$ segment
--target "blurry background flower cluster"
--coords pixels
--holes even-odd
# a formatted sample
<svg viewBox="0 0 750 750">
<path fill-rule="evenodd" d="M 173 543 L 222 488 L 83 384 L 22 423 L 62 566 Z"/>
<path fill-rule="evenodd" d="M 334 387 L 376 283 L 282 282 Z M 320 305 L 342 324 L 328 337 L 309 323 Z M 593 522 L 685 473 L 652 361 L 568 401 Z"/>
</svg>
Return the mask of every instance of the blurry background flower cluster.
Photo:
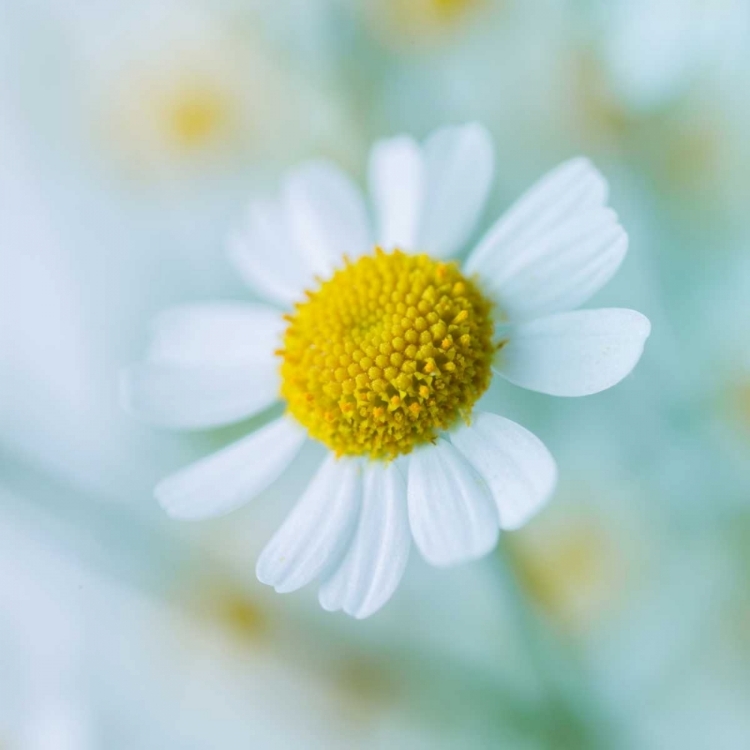
<svg viewBox="0 0 750 750">
<path fill-rule="evenodd" d="M 0 749 L 5 750 L 316 748 L 745 750 L 750 744 L 750 3 L 739 0 L 0 0 Z M 403 584 L 384 611 L 361 623 L 320 610 L 313 591 L 283 598 L 256 583 L 253 562 L 311 472 L 304 460 L 264 497 L 227 518 L 194 525 L 168 520 L 151 496 L 156 479 L 238 435 L 234 429 L 180 436 L 138 425 L 119 411 L 117 370 L 143 352 L 149 318 L 174 303 L 248 296 L 226 261 L 226 237 L 239 223 L 250 197 L 270 188 L 286 168 L 307 157 L 326 156 L 362 179 L 370 141 L 404 131 L 422 137 L 440 124 L 483 122 L 495 137 L 498 177 L 486 219 L 495 216 L 547 169 L 576 154 L 589 155 L 612 182 L 612 202 L 632 240 L 623 270 L 595 302 L 641 309 L 654 327 L 640 367 L 616 389 L 581 401 L 554 399 L 494 383 L 485 399 L 541 436 L 558 460 L 562 480 L 553 502 L 522 531 L 503 535 L 497 554 L 470 565 L 438 572 L 413 555 Z"/>
</svg>

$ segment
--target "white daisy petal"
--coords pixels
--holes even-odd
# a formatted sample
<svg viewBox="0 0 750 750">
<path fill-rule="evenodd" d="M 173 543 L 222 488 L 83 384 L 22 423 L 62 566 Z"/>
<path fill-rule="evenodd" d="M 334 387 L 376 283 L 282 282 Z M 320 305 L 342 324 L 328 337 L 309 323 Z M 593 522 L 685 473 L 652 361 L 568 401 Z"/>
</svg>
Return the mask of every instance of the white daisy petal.
<svg viewBox="0 0 750 750">
<path fill-rule="evenodd" d="M 278 399 L 279 389 L 278 363 L 274 356 L 284 324 L 279 312 L 263 305 L 227 302 L 185 305 L 163 312 L 155 321 L 147 361 L 130 367 L 123 373 L 121 394 L 124 407 L 149 422 L 170 428 L 201 429 L 227 424 L 243 419 L 264 409 Z"/>
<path fill-rule="evenodd" d="M 403 250 L 411 250 L 416 248 L 418 226 L 421 213 L 424 183 L 424 167 L 421 149 L 414 139 L 406 136 L 400 136 L 376 143 L 371 150 L 368 173 L 369 186 L 373 202 L 378 230 L 377 243 L 386 250 L 397 247 Z"/>
<path fill-rule="evenodd" d="M 516 529 L 526 523 L 547 501 L 553 492 L 557 479 L 557 469 L 554 459 L 541 441 L 525 428 L 505 418 L 487 412 L 475 412 L 470 426 L 463 426 L 450 435 L 450 440 L 482 477 L 491 491 L 498 508 L 501 529 Z"/>
<path fill-rule="evenodd" d="M 282 417 L 223 449 L 181 470 L 160 482 L 155 489 L 156 498 L 168 514 L 174 517 L 188 519 L 200 519 L 223 515 L 239 507 L 252 499 L 269 486 L 279 477 L 299 451 L 306 438 L 306 432 L 290 419 Z"/>
<path fill-rule="evenodd" d="M 508 315 L 517 304 L 520 314 L 528 313 L 528 306 L 524 307 L 523 294 L 538 279 L 540 285 L 552 279 L 554 283 L 552 297 L 560 295 L 562 304 L 571 304 L 565 297 L 568 269 L 586 276 L 587 264 L 597 265 L 597 242 L 585 251 L 571 242 L 592 224 L 598 227 L 601 223 L 595 209 L 602 209 L 607 199 L 607 183 L 595 167 L 586 158 L 576 158 L 562 164 L 544 177 L 523 195 L 494 225 L 467 259 L 464 270 L 469 274 L 478 273 L 486 283 L 498 289 L 501 295 L 505 286 L 517 274 L 527 274 L 525 286 L 522 282 L 508 301 Z M 610 248 L 617 238 L 608 241 L 604 236 L 598 251 L 613 256 L 612 263 L 604 264 L 612 273 L 601 272 L 601 286 L 617 268 L 623 248 L 616 252 Z M 598 289 L 589 281 L 589 295 Z M 580 292 L 581 302 L 589 298 Z M 502 295 L 501 304 L 506 302 Z"/>
<path fill-rule="evenodd" d="M 577 308 L 608 282 L 617 271 L 627 251 L 628 239 L 614 212 L 606 208 L 598 207 L 576 212 L 533 240 L 522 240 L 497 249 L 496 266 L 481 271 L 484 289 L 493 296 L 509 320 L 519 321 Z"/>
<path fill-rule="evenodd" d="M 483 556 L 495 546 L 499 534 L 498 513 L 488 487 L 479 475 L 456 448 L 444 439 L 438 439 L 436 444 L 418 449 L 410 456 L 408 482 L 408 507 L 410 524 L 415 542 L 426 561 L 437 566 L 449 566 Z"/>
<path fill-rule="evenodd" d="M 446 257 L 456 252 L 466 242 L 474 228 L 487 199 L 494 171 L 494 153 L 491 139 L 486 129 L 477 123 L 462 126 L 443 128 L 432 134 L 424 144 L 424 200 L 416 250 L 424 251 L 435 257 Z"/>
<path fill-rule="evenodd" d="M 398 467 L 393 462 L 387 465 L 374 464 L 366 468 L 362 506 L 358 526 L 352 543 L 342 563 L 321 587 L 319 598 L 321 605 L 329 611 L 343 609 L 346 613 L 359 619 L 368 617 L 382 607 L 390 598 L 400 582 L 408 560 L 411 543 L 407 510 L 406 485 Z"/>
<path fill-rule="evenodd" d="M 467 260 L 467 271 L 473 273 L 479 270 L 479 264 L 487 260 L 487 256 L 494 256 L 496 249 L 522 238 L 533 238 L 545 233 L 557 223 L 577 211 L 606 205 L 608 187 L 605 179 L 586 157 L 578 157 L 563 163 L 545 175 L 519 198 L 509 210 L 504 213 L 488 232 Z"/>
<path fill-rule="evenodd" d="M 364 199 L 355 184 L 335 166 L 326 162 L 311 162 L 293 171 L 286 180 L 284 188 L 284 202 L 292 236 L 296 244 L 303 252 L 315 274 L 325 277 L 336 267 L 340 265 L 344 255 L 355 258 L 372 249 L 372 237 Z"/>
<path fill-rule="evenodd" d="M 291 592 L 307 584 L 327 568 L 337 563 L 345 552 L 356 526 L 361 504 L 361 467 L 358 461 L 337 459 L 332 455 L 327 458 L 295 507 L 260 555 L 255 573 L 261 582 L 272 586 L 280 593 Z"/>
<path fill-rule="evenodd" d="M 313 268 L 292 239 L 284 208 L 276 202 L 267 200 L 256 200 L 250 205 L 245 228 L 231 238 L 229 244 L 229 256 L 247 285 L 261 296 L 287 307 L 300 298 L 312 280 Z"/>
<path fill-rule="evenodd" d="M 150 345 L 148 359 L 153 362 L 189 365 L 222 365 L 255 364 L 277 366 L 274 351 L 278 349 L 285 324 L 281 315 L 277 310 L 261 304 L 230 302 L 181 305 L 163 312 L 155 319 Z"/>
<path fill-rule="evenodd" d="M 522 387 L 557 396 L 584 396 L 602 391 L 616 384 L 631 372 L 641 356 L 645 342 L 650 333 L 650 324 L 647 318 L 635 311 L 624 309 L 596 309 L 561 313 L 525 323 L 507 326 L 502 335 L 509 341 L 501 350 L 494 369 L 509 381 Z"/>
<path fill-rule="evenodd" d="M 205 429 L 237 422 L 261 411 L 276 401 L 279 396 L 279 378 L 275 364 L 260 365 L 244 364 L 207 366 L 203 365 L 188 366 L 149 361 L 126 367 L 121 376 L 121 401 L 125 409 L 152 424 L 174 429 Z"/>
</svg>

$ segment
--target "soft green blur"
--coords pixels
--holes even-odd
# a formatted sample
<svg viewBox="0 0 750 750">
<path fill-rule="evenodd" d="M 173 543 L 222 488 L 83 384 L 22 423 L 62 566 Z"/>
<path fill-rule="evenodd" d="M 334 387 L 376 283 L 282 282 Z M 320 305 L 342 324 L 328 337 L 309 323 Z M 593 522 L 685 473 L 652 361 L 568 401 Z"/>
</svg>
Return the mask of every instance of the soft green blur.
<svg viewBox="0 0 750 750">
<path fill-rule="evenodd" d="M 151 748 L 454 748 L 680 750 L 745 750 L 750 743 L 750 140 L 750 7 L 746 0 L 220 0 L 199 2 L 0 0 L 0 749 L 67 750 Z M 483 121 L 495 139 L 498 173 L 483 228 L 546 170 L 576 153 L 590 156 L 611 182 L 611 201 L 631 239 L 625 267 L 591 304 L 640 309 L 654 325 L 642 362 L 622 384 L 589 399 L 555 399 L 494 382 L 486 403 L 540 435 L 559 462 L 560 486 L 551 504 L 523 530 L 506 534 L 491 558 L 450 571 L 431 569 L 414 555 L 394 600 L 370 620 L 358 622 L 320 610 L 312 590 L 282 598 L 255 581 L 254 561 L 313 470 L 314 448 L 285 479 L 248 507 L 225 518 L 194 525 L 167 520 L 150 493 L 157 478 L 243 433 L 245 425 L 208 434 L 176 435 L 138 425 L 119 411 L 117 370 L 141 355 L 152 315 L 176 302 L 249 297 L 225 258 L 225 241 L 252 196 L 271 189 L 286 168 L 309 156 L 330 157 L 362 180 L 370 142 L 403 131 L 421 137 L 437 126 L 471 120 Z"/>
</svg>

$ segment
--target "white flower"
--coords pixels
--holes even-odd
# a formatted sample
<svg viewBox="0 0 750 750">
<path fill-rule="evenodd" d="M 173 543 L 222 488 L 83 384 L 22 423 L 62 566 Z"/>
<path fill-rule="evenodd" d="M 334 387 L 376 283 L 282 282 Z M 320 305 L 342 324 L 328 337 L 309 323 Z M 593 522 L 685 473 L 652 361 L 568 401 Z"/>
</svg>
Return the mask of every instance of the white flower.
<svg viewBox="0 0 750 750">
<path fill-rule="evenodd" d="M 341 101 L 312 76 L 297 75 L 277 49 L 257 34 L 259 18 L 247 18 L 248 28 L 238 34 L 238 16 L 220 4 L 207 5 L 168 1 L 156 3 L 138 3 L 121 7 L 114 25 L 111 12 L 82 14 L 75 8 L 68 33 L 80 40 L 82 65 L 77 82 L 83 93 L 79 109 L 92 120 L 85 123 L 107 155 L 114 156 L 131 176 L 158 182 L 176 180 L 183 186 L 198 176 L 243 168 L 249 164 L 268 167 L 291 158 L 290 143 L 302 153 L 333 143 L 339 154 L 352 148 L 349 114 Z"/>
<path fill-rule="evenodd" d="M 544 445 L 524 428 L 500 416 L 472 409 L 493 372 L 520 386 L 559 396 L 584 396 L 612 387 L 634 369 L 651 328 L 642 314 L 624 309 L 576 310 L 614 275 L 626 252 L 627 237 L 607 203 L 607 183 L 586 158 L 572 159 L 542 179 L 490 228 L 459 272 L 457 264 L 439 260 L 457 252 L 472 234 L 488 193 L 493 175 L 493 149 L 485 128 L 472 124 L 438 130 L 421 145 L 405 135 L 376 143 L 371 153 L 368 176 L 376 228 L 374 234 L 359 190 L 334 165 L 307 163 L 287 176 L 279 200 L 251 204 L 244 233 L 234 239 L 230 252 L 244 279 L 270 303 L 220 303 L 189 305 L 166 312 L 157 320 L 147 360 L 125 372 L 123 393 L 128 409 L 163 426 L 192 429 L 215 427 L 257 414 L 284 396 L 288 412 L 235 443 L 162 481 L 155 491 L 160 504 L 174 517 L 197 519 L 225 514 L 255 497 L 281 476 L 311 434 L 332 448 L 292 513 L 264 550 L 257 564 L 257 578 L 283 592 L 293 591 L 321 576 L 321 606 L 362 618 L 378 610 L 394 592 L 407 564 L 412 537 L 426 561 L 441 567 L 477 558 L 494 548 L 500 530 L 520 527 L 549 499 L 556 482 L 556 465 Z"/>
<path fill-rule="evenodd" d="M 400 46 L 412 52 L 432 42 L 436 42 L 467 25 L 471 18 L 478 15 L 485 4 L 480 0 L 376 0 L 364 2 L 362 12 L 369 27 L 384 45 L 397 48 Z"/>
<path fill-rule="evenodd" d="M 604 32 L 598 30 L 598 37 L 604 41 L 604 66 L 614 93 L 627 105 L 638 111 L 649 111 L 674 101 L 704 77 L 714 92 L 727 88 L 734 100 L 737 85 L 743 85 L 742 77 L 747 68 L 747 36 L 750 31 L 750 6 L 743 0 L 663 0 L 657 3 L 646 0 L 618 0 L 612 4 Z"/>
</svg>

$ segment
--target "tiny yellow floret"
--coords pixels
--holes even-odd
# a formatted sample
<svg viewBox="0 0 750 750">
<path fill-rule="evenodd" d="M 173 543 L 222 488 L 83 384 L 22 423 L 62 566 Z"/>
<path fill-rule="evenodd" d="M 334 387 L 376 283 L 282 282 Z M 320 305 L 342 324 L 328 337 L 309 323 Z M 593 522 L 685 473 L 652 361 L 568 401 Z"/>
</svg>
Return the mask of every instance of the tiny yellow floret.
<svg viewBox="0 0 750 750">
<path fill-rule="evenodd" d="M 492 305 L 471 280 L 464 277 L 455 263 L 434 260 L 426 255 L 408 255 L 398 250 L 387 253 L 377 248 L 376 253 L 346 264 L 315 290 L 309 291 L 290 316 L 279 354 L 281 358 L 282 394 L 290 412 L 311 434 L 339 455 L 362 455 L 385 460 L 410 451 L 417 445 L 435 440 L 440 431 L 450 428 L 459 419 L 468 420 L 473 405 L 489 385 L 493 352 Z"/>
</svg>

